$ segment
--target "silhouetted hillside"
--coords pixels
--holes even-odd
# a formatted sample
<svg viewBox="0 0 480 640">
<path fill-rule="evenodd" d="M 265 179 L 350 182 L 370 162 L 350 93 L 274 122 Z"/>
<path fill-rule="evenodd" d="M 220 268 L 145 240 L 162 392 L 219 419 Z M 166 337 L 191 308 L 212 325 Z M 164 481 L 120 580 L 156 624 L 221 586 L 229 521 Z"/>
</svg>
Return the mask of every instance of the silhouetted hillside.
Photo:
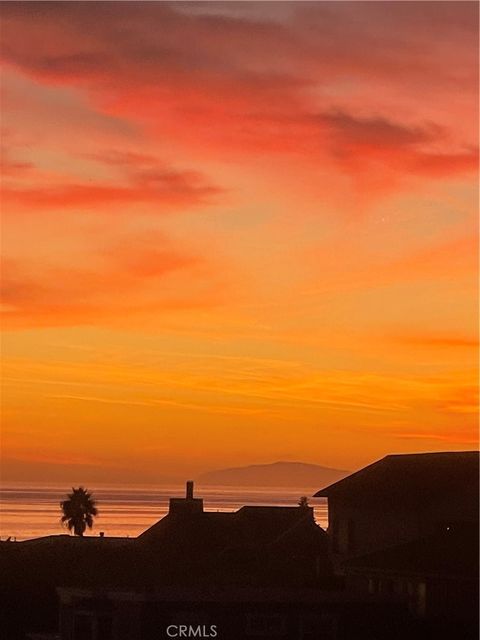
<svg viewBox="0 0 480 640">
<path fill-rule="evenodd" d="M 299 462 L 276 462 L 271 464 L 255 465 L 211 471 L 203 474 L 196 480 L 201 484 L 210 484 L 232 486 L 280 486 L 314 488 L 318 485 L 333 483 L 347 476 L 348 471 L 329 468 L 318 465 Z"/>
</svg>

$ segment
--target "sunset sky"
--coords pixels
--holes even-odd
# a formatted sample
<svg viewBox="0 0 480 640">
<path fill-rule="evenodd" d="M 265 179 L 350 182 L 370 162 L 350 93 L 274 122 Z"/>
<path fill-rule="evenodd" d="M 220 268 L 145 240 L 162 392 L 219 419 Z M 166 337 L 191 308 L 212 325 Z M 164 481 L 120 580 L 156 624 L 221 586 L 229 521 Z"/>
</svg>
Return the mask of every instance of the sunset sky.
<svg viewBox="0 0 480 640">
<path fill-rule="evenodd" d="M 2 269 L 3 311 L 2 475 L 4 479 L 150 482 L 227 466 L 295 460 L 352 470 L 388 453 L 477 448 L 477 226 L 478 6 L 476 2 L 160 3 L 6 3 L 2 4 Z"/>
</svg>

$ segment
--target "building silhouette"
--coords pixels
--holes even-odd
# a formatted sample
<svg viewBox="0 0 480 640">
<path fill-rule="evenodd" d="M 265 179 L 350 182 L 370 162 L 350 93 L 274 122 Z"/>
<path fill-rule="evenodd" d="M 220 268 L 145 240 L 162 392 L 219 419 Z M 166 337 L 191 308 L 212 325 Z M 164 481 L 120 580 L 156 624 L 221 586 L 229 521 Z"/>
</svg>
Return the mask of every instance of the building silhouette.
<svg viewBox="0 0 480 640">
<path fill-rule="evenodd" d="M 193 483 L 188 481 L 185 496 L 170 498 L 169 513 L 136 538 L 53 536 L 19 542 L 0 542 L 0 602 L 2 606 L 1 628 L 8 640 L 156 640 L 165 636 L 168 625 L 182 625 L 196 637 L 217 637 L 232 640 L 266 639 L 275 640 L 434 640 L 472 640 L 478 636 L 478 451 L 389 456 L 319 491 L 316 495 L 328 498 L 329 524 L 327 533 L 315 523 L 312 507 L 245 506 L 231 513 L 205 511 L 202 499 L 195 496 Z"/>
<path fill-rule="evenodd" d="M 317 492 L 315 497 L 328 497 L 329 521 L 328 533 L 332 560 L 337 574 L 344 576 L 344 591 L 382 596 L 387 601 L 404 601 L 409 612 L 417 621 L 416 633 L 433 638 L 474 638 L 478 632 L 479 518 L 479 451 L 395 455 L 391 455 Z"/>
<path fill-rule="evenodd" d="M 328 497 L 329 526 L 328 531 L 332 557 L 339 572 L 347 559 L 432 535 L 452 525 L 477 525 L 479 515 L 479 451 L 389 455 L 378 461 L 317 492 L 314 497 Z"/>
</svg>

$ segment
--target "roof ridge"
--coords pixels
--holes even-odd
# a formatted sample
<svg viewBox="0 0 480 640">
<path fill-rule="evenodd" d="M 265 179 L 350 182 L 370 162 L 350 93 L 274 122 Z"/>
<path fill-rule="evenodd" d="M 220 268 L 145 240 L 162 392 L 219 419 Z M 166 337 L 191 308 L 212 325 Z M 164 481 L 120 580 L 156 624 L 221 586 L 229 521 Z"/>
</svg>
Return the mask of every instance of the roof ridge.
<svg viewBox="0 0 480 640">
<path fill-rule="evenodd" d="M 314 494 L 313 497 L 324 497 L 322 494 L 327 491 L 344 483 L 350 480 L 356 476 L 365 472 L 375 466 L 385 461 L 389 456 L 387 455 L 354 472 L 347 476 L 321 489 Z"/>
<path fill-rule="evenodd" d="M 423 470 L 431 469 L 437 466 L 443 477 L 446 469 L 445 461 L 449 461 L 452 468 L 459 473 L 452 473 L 452 480 L 461 477 L 471 469 L 471 464 L 478 462 L 480 452 L 475 450 L 457 451 L 427 452 L 401 454 L 390 454 L 364 467 L 344 478 L 321 489 L 315 493 L 313 497 L 327 497 L 333 492 L 351 486 L 357 481 L 371 483 L 376 474 L 381 473 L 394 475 L 402 471 L 409 475 L 417 476 Z M 419 460 L 425 460 L 425 465 L 419 464 Z M 404 465 L 396 464 L 403 460 Z"/>
</svg>

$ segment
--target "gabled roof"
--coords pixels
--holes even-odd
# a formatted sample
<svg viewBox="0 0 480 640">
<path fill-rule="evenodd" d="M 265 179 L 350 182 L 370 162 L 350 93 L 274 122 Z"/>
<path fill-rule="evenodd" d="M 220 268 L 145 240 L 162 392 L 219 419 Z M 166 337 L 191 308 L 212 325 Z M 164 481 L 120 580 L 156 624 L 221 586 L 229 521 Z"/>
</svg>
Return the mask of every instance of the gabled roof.
<svg viewBox="0 0 480 640">
<path fill-rule="evenodd" d="M 286 560 L 295 554 L 324 557 L 326 562 L 322 566 L 322 575 L 330 575 L 326 534 L 314 521 L 312 508 L 264 506 L 246 506 L 233 513 L 205 512 L 168 514 L 137 538 L 137 548 L 134 554 L 142 554 L 147 560 L 149 567 L 158 566 L 157 575 L 176 581 L 186 579 L 191 580 L 214 580 L 218 583 L 228 581 L 245 583 L 258 579 L 276 579 L 279 570 L 290 566 Z M 278 563 L 277 541 L 283 563 Z"/>
<path fill-rule="evenodd" d="M 474 499 L 478 499 L 479 451 L 465 451 L 463 452 L 447 452 L 389 455 L 341 480 L 322 489 L 316 493 L 314 497 L 329 497 L 336 496 L 361 497 L 371 499 L 400 497 L 405 498 L 409 497 L 418 501 L 427 500 L 445 493 L 459 492 L 470 495 Z"/>
<path fill-rule="evenodd" d="M 299 522 L 308 519 L 313 520 L 313 514 L 311 509 L 303 510 L 298 507 L 283 507 L 245 506 L 234 512 L 201 512 L 182 517 L 169 514 L 156 523 L 137 538 L 144 543 L 161 544 L 164 548 L 166 544 L 178 549 L 185 545 L 190 549 L 197 547 L 214 551 L 219 548 L 242 544 L 253 544 L 257 545 L 266 544 L 274 540 Z"/>
<path fill-rule="evenodd" d="M 299 520 L 292 526 L 283 532 L 270 543 L 269 548 L 280 554 L 290 552 L 292 549 L 301 554 L 303 550 L 315 550 L 316 554 L 321 550 L 327 557 L 328 553 L 328 536 L 315 522 L 313 518 L 306 518 Z"/>
</svg>

